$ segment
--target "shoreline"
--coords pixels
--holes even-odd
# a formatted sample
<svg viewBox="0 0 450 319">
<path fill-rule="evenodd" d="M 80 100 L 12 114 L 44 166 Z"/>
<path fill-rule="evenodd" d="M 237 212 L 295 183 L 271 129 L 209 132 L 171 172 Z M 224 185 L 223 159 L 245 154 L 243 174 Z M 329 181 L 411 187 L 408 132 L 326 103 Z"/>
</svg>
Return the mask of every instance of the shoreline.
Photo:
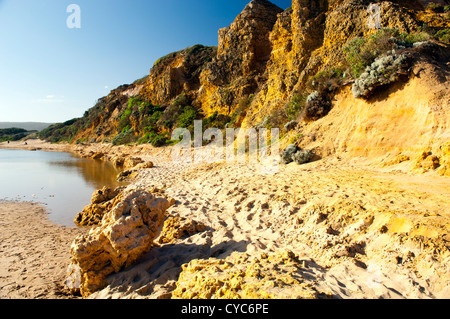
<svg viewBox="0 0 450 319">
<path fill-rule="evenodd" d="M 450 180 L 443 176 L 405 174 L 399 165 L 388 170 L 362 162 L 343 160 L 333 157 L 301 166 L 295 164 L 283 165 L 274 176 L 261 175 L 258 166 L 245 164 L 204 164 L 194 165 L 170 162 L 170 148 L 156 149 L 150 146 L 113 146 L 105 144 L 81 145 L 53 145 L 41 141 L 29 142 L 29 149 L 37 146 L 44 150 L 66 151 L 88 157 L 101 151 L 107 161 L 116 156 L 131 157 L 137 156 L 155 163 L 155 167 L 148 169 L 138 169 L 129 187 L 161 188 L 178 203 L 167 211 L 168 216 L 193 220 L 207 226 L 207 231 L 176 239 L 169 244 L 160 244 L 142 257 L 137 264 L 108 277 L 109 285 L 89 298 L 170 298 L 177 285 L 183 265 L 195 258 L 207 261 L 211 258 L 230 260 L 237 252 L 257 257 L 261 252 L 274 253 L 288 249 L 313 265 L 302 271 L 316 289 L 328 292 L 336 298 L 450 298 L 449 262 L 450 258 Z M 48 257 L 47 263 L 61 265 L 69 263 L 70 253 L 67 245 L 76 233 L 87 229 L 69 229 L 55 225 L 54 231 L 37 211 L 44 209 L 29 203 L 11 203 L 14 214 L 28 216 L 26 210 L 39 219 L 33 229 L 34 236 L 59 236 L 64 243 L 61 247 L 43 246 L 40 253 Z M 28 246 L 26 239 L 22 239 L 19 245 L 3 245 L 0 254 L 7 254 L 10 262 L 15 254 L 24 257 Z M 50 290 L 45 294 L 33 276 L 28 278 L 28 298 L 34 297 L 51 298 L 56 295 Z M 1 221 L 0 228 L 6 227 L 20 237 L 23 230 L 19 219 L 8 225 Z M 7 290 L 6 295 L 13 298 L 25 288 Z M 53 249 L 59 249 L 57 261 L 51 261 Z M 32 264 L 36 272 L 48 265 Z M 20 270 L 12 270 L 11 274 L 20 279 Z M 23 145 L 10 145 L 19 150 Z M 53 275 L 61 279 L 61 273 Z"/>
<path fill-rule="evenodd" d="M 52 152 L 50 151 L 59 152 L 72 152 L 73 146 L 69 144 L 52 144 L 41 140 L 35 139 L 26 140 L 28 141 L 26 146 L 23 141 L 17 141 L 8 143 L 6 142 L 0 142 L 0 149 L 26 150 L 29 151 L 45 151 Z"/>
</svg>

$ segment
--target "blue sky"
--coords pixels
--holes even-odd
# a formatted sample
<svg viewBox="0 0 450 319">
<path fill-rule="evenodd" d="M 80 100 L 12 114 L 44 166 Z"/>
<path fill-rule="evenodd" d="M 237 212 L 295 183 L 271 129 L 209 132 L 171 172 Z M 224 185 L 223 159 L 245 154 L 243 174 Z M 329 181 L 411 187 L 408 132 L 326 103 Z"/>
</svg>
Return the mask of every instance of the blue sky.
<svg viewBox="0 0 450 319">
<path fill-rule="evenodd" d="M 151 67 L 157 59 L 171 52 L 180 50 L 198 43 L 206 45 L 217 45 L 218 29 L 228 26 L 241 11 L 250 0 L 207 1 L 203 0 L 167 0 L 163 1 L 145 0 L 0 0 L 0 122 L 16 121 L 61 122 L 80 116 L 88 109 L 94 105 L 97 99 L 108 94 L 111 90 L 122 84 L 129 83 L 148 74 Z M 77 4 L 81 10 L 81 28 L 68 29 L 66 22 L 70 14 L 66 10 L 70 4 Z M 291 6 L 291 0 L 274 0 L 273 2 L 283 9 Z"/>
</svg>

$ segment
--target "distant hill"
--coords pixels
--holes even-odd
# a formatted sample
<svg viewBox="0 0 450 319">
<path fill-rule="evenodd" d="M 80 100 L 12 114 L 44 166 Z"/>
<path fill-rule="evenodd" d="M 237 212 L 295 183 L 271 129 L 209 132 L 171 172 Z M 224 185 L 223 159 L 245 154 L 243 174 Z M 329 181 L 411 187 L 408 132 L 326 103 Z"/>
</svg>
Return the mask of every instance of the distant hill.
<svg viewBox="0 0 450 319">
<path fill-rule="evenodd" d="M 35 130 L 40 131 L 48 127 L 54 123 L 29 122 L 0 122 L 0 129 L 13 128 L 19 128 L 24 129 L 28 131 L 31 131 Z"/>
</svg>

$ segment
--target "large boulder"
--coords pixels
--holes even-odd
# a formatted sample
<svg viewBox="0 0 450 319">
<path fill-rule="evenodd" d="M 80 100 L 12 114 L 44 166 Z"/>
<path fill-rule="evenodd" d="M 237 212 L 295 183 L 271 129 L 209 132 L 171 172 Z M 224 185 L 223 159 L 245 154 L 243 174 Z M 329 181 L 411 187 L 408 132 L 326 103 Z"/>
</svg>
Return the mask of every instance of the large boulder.
<svg viewBox="0 0 450 319">
<path fill-rule="evenodd" d="M 284 164 L 289 164 L 295 161 L 296 163 L 300 165 L 311 162 L 312 161 L 314 157 L 314 153 L 312 151 L 308 150 L 304 150 L 293 144 L 291 144 L 282 152 L 281 157 L 281 163 Z"/>
<path fill-rule="evenodd" d="M 83 297 L 87 297 L 94 292 L 103 288 L 107 285 L 107 276 L 130 266 L 136 262 L 138 258 L 150 250 L 163 224 L 166 210 L 176 202 L 172 199 L 168 198 L 160 191 L 156 189 L 148 190 L 137 189 L 126 191 L 119 195 L 120 199 L 104 216 L 100 224 L 90 230 L 88 234 L 77 237 L 71 247 L 71 262 L 68 271 L 67 287 L 73 291 L 79 289 Z"/>
</svg>

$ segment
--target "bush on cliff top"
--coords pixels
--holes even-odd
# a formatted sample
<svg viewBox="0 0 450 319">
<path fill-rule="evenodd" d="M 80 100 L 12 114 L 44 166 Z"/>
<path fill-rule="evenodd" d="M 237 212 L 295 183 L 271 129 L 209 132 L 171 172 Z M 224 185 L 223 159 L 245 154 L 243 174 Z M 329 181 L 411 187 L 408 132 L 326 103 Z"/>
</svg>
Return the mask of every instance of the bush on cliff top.
<svg viewBox="0 0 450 319">
<path fill-rule="evenodd" d="M 350 41 L 344 46 L 343 50 L 346 55 L 346 58 L 354 77 L 357 78 L 364 72 L 365 68 L 373 63 L 377 57 L 386 52 L 393 49 L 395 47 L 395 43 L 392 38 L 399 35 L 398 30 L 390 29 L 383 29 L 368 38 L 364 37 L 357 37 Z"/>
<path fill-rule="evenodd" d="M 412 47 L 415 43 L 429 40 L 433 37 L 428 33 L 423 31 L 414 33 L 400 33 L 398 29 L 385 28 L 368 37 L 357 37 L 349 41 L 343 48 L 347 62 L 355 79 L 359 78 L 364 71 L 375 62 L 376 59 L 387 52 L 397 49 Z M 444 31 L 438 34 L 441 35 L 446 33 Z"/>
</svg>

